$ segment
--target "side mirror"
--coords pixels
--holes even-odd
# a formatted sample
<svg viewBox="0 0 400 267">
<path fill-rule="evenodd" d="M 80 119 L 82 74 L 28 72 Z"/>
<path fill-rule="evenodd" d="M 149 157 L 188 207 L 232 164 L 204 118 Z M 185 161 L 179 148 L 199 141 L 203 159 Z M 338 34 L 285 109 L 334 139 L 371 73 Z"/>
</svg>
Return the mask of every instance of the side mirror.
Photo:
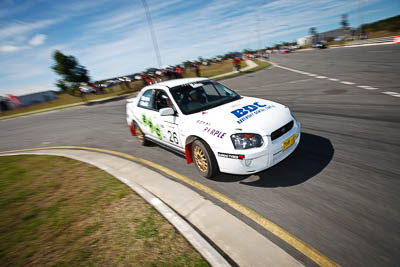
<svg viewBox="0 0 400 267">
<path fill-rule="evenodd" d="M 175 112 L 173 108 L 169 107 L 165 108 L 163 108 L 159 110 L 160 115 L 163 116 L 170 116 L 175 115 Z"/>
</svg>

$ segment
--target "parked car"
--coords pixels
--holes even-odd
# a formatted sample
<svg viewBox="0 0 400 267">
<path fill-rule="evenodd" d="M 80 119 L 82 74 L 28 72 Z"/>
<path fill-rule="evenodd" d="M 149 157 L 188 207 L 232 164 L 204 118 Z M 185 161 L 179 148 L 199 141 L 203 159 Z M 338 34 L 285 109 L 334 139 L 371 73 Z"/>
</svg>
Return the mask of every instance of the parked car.
<svg viewBox="0 0 400 267">
<path fill-rule="evenodd" d="M 319 41 L 312 44 L 313 49 L 314 48 L 322 49 L 327 48 L 326 42 L 322 41 Z"/>
<path fill-rule="evenodd" d="M 299 144 L 301 124 L 293 116 L 288 107 L 269 100 L 251 97 L 241 96 L 232 90 L 217 82 L 204 78 L 188 78 L 167 81 L 144 87 L 136 98 L 127 99 L 126 119 L 132 133 L 142 145 L 147 145 L 149 141 L 159 144 L 186 156 L 187 163 L 194 163 L 200 174 L 206 177 L 213 177 L 220 172 L 245 175 L 255 173 L 271 167 L 289 156 Z"/>
<path fill-rule="evenodd" d="M 271 54 L 265 53 L 264 54 L 263 53 L 261 57 L 265 59 L 269 59 L 269 55 Z"/>
<path fill-rule="evenodd" d="M 92 93 L 96 93 L 96 91 L 93 87 L 89 86 L 79 86 L 79 91 L 82 93 L 87 93 L 85 94 Z"/>
<path fill-rule="evenodd" d="M 290 53 L 291 51 L 292 50 L 288 47 L 282 47 L 279 49 L 280 53 Z"/>
</svg>

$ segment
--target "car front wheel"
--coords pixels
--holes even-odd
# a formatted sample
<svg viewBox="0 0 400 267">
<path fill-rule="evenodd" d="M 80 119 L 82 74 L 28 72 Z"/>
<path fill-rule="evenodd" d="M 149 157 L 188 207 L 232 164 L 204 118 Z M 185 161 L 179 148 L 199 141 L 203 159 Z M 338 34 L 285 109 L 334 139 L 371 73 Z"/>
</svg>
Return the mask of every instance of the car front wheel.
<svg viewBox="0 0 400 267">
<path fill-rule="evenodd" d="M 192 147 L 192 157 L 197 169 L 201 174 L 203 176 L 207 178 L 209 178 L 213 177 L 218 174 L 219 170 L 217 162 L 213 153 L 209 146 L 205 143 L 199 140 L 197 140 L 193 142 Z"/>
</svg>

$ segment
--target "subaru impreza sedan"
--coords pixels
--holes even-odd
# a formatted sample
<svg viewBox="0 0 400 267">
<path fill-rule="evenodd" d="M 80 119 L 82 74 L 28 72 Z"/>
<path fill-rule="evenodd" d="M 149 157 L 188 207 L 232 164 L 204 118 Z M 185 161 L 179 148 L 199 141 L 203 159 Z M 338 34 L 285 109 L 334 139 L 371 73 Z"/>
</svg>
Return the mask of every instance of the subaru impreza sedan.
<svg viewBox="0 0 400 267">
<path fill-rule="evenodd" d="M 138 96 L 127 100 L 127 115 L 126 119 L 132 133 L 142 145 L 147 145 L 150 141 L 183 154 L 186 158 L 187 163 L 194 163 L 201 175 L 208 178 L 215 176 L 220 172 L 243 175 L 256 173 L 271 167 L 289 156 L 299 146 L 301 125 L 286 106 L 275 102 L 259 98 L 241 96 L 232 90 L 217 82 L 204 78 L 190 78 L 167 81 L 142 88 Z"/>
</svg>

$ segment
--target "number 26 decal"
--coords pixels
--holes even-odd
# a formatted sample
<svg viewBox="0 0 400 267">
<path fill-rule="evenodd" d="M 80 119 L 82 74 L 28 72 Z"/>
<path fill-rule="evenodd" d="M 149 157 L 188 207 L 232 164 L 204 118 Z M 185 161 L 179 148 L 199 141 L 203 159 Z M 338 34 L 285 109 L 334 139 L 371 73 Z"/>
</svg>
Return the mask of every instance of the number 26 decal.
<svg viewBox="0 0 400 267">
<path fill-rule="evenodd" d="M 177 133 L 175 132 L 168 131 L 169 137 L 169 141 L 172 143 L 179 144 L 179 139 L 178 141 Z"/>
</svg>

